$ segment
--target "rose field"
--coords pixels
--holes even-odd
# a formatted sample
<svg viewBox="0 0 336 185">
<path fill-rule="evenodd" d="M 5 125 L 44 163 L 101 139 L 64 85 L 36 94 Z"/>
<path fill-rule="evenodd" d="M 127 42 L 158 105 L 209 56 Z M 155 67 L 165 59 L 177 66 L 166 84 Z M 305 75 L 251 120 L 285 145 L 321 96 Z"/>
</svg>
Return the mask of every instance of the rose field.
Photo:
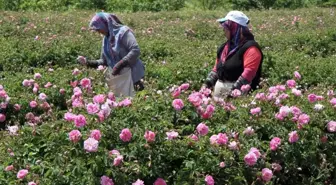
<svg viewBox="0 0 336 185">
<path fill-rule="evenodd" d="M 202 84 L 215 62 L 217 47 L 226 40 L 223 31 L 215 20 L 224 16 L 227 11 L 194 11 L 117 13 L 122 22 L 132 28 L 139 44 L 146 71 L 144 82 L 145 90 L 138 92 L 134 98 L 116 98 L 105 85 L 103 75 L 104 67 L 88 68 L 77 63 L 76 59 L 80 54 L 94 60 L 99 58 L 101 49 L 101 36 L 88 30 L 88 24 L 95 11 L 38 12 L 24 11 L 18 12 L 0 11 L 0 20 L 0 181 L 0 185 L 67 185 L 153 185 L 214 185 L 257 185 L 262 184 L 277 185 L 327 185 L 336 184 L 336 34 L 335 9 L 331 8 L 305 8 L 294 10 L 257 10 L 244 12 L 251 18 L 251 29 L 262 48 L 264 55 L 262 79 L 259 89 L 247 95 L 241 95 L 248 87 L 234 91 L 229 99 L 211 98 L 211 89 L 201 89 Z"/>
</svg>

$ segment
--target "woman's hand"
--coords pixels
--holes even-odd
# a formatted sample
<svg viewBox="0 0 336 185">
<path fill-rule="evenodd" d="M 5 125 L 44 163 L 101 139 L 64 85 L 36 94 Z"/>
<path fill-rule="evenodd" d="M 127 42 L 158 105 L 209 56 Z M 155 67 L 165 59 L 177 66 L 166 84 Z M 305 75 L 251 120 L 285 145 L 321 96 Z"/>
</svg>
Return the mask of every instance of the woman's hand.
<svg viewBox="0 0 336 185">
<path fill-rule="evenodd" d="M 86 58 L 82 56 L 78 56 L 78 58 L 76 59 L 80 64 L 85 65 L 87 64 L 87 59 Z"/>
</svg>

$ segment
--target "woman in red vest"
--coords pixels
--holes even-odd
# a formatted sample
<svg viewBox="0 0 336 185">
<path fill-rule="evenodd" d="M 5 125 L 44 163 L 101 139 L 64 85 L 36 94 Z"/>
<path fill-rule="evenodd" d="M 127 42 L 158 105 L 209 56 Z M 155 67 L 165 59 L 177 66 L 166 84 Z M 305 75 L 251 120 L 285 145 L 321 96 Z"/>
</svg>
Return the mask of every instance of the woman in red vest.
<svg viewBox="0 0 336 185">
<path fill-rule="evenodd" d="M 252 89 L 256 89 L 260 81 L 262 60 L 263 60 L 263 55 L 259 45 L 254 39 L 254 37 L 248 28 L 249 18 L 243 13 L 239 11 L 230 11 L 225 17 L 217 20 L 223 28 L 227 41 L 218 48 L 216 63 L 212 70 L 209 74 L 205 82 L 206 87 L 210 88 L 214 87 L 214 96 L 219 97 L 224 97 L 230 94 L 232 90 L 236 89 L 240 90 L 243 85 L 250 85 Z"/>
</svg>

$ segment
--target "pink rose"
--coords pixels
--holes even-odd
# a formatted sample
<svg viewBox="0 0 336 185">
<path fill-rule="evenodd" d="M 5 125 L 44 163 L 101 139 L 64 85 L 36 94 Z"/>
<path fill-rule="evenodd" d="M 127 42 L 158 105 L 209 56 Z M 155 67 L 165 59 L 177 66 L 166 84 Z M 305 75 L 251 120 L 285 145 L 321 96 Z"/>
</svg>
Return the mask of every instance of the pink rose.
<svg viewBox="0 0 336 185">
<path fill-rule="evenodd" d="M 180 88 L 176 88 L 178 89 L 175 89 L 172 93 L 173 98 L 177 98 L 180 94 L 181 93 L 181 89 Z"/>
<path fill-rule="evenodd" d="M 113 155 L 117 156 L 121 154 L 120 153 L 118 150 L 114 149 L 115 150 L 109 151 L 109 156 L 112 157 Z"/>
<path fill-rule="evenodd" d="M 29 104 L 31 108 L 34 108 L 38 106 L 36 105 L 38 105 L 36 101 L 31 101 Z"/>
<path fill-rule="evenodd" d="M 6 167 L 5 170 L 6 171 L 11 171 L 15 168 L 14 167 L 13 165 L 10 165 Z"/>
<path fill-rule="evenodd" d="M 243 92 L 248 92 L 251 88 L 252 87 L 248 84 L 246 85 L 242 85 L 240 90 Z"/>
<path fill-rule="evenodd" d="M 241 92 L 239 89 L 234 89 L 231 93 L 232 98 L 233 97 L 237 97 L 241 96 L 242 93 Z"/>
<path fill-rule="evenodd" d="M 106 176 L 102 176 L 100 182 L 101 185 L 114 185 L 113 180 Z"/>
<path fill-rule="evenodd" d="M 184 106 L 184 104 L 182 100 L 180 99 L 174 99 L 172 103 L 172 105 L 176 111 L 177 110 L 180 111 Z"/>
<path fill-rule="evenodd" d="M 216 135 L 212 135 L 210 138 L 210 144 L 213 145 L 217 144 L 217 142 L 218 136 Z"/>
<path fill-rule="evenodd" d="M 218 145 L 226 145 L 228 141 L 228 138 L 226 134 L 225 133 L 223 134 L 224 133 L 219 133 L 217 136 L 217 141 L 216 141 Z"/>
<path fill-rule="evenodd" d="M 245 154 L 244 160 L 246 165 L 247 164 L 248 166 L 252 166 L 255 165 L 258 159 L 256 155 L 254 154 L 256 153 L 250 152 L 246 155 Z"/>
<path fill-rule="evenodd" d="M 76 68 L 72 71 L 72 75 L 75 76 L 79 74 L 80 72 L 80 70 Z"/>
<path fill-rule="evenodd" d="M 93 138 L 88 138 L 88 139 L 84 141 L 84 149 L 88 152 L 96 152 L 98 150 L 98 146 L 99 142 Z"/>
<path fill-rule="evenodd" d="M 299 139 L 299 135 L 298 137 L 297 131 L 293 131 L 289 133 L 289 141 L 290 143 L 294 143 L 298 141 Z"/>
<path fill-rule="evenodd" d="M 168 140 L 172 140 L 178 137 L 179 133 L 178 135 L 178 132 L 172 131 L 170 132 L 166 132 L 167 138 Z"/>
<path fill-rule="evenodd" d="M 327 125 L 327 130 L 332 133 L 335 133 L 336 131 L 336 122 L 334 121 L 330 121 Z"/>
<path fill-rule="evenodd" d="M 224 168 L 226 166 L 225 163 L 226 162 L 220 162 L 219 166 L 221 167 L 219 168 Z"/>
<path fill-rule="evenodd" d="M 260 158 L 261 154 L 259 150 L 257 148 L 253 147 L 249 150 L 250 154 L 251 152 L 255 154 L 258 159 Z"/>
<path fill-rule="evenodd" d="M 233 141 L 229 143 L 228 148 L 231 150 L 235 151 L 239 149 L 238 147 L 238 143 L 235 141 Z"/>
<path fill-rule="evenodd" d="M 89 104 L 88 103 L 86 107 L 88 114 L 89 114 L 93 115 L 98 112 L 99 112 L 99 108 L 100 110 L 99 105 L 99 104 L 94 103 L 96 104 L 90 103 Z"/>
<path fill-rule="evenodd" d="M 310 119 L 309 115 L 305 114 L 301 114 L 298 118 L 298 121 L 299 125 L 304 125 L 309 123 Z"/>
<path fill-rule="evenodd" d="M 243 135 L 244 134 L 249 136 L 254 134 L 254 129 L 252 127 L 248 127 L 243 131 Z"/>
<path fill-rule="evenodd" d="M 294 115 L 298 116 L 301 115 L 302 111 L 297 107 L 295 106 L 291 106 L 290 109 L 290 113 L 291 111 Z"/>
<path fill-rule="evenodd" d="M 132 136 L 132 135 L 131 131 L 127 128 L 126 128 L 122 130 L 119 136 L 121 140 L 125 142 L 129 142 L 131 140 Z"/>
<path fill-rule="evenodd" d="M 119 102 L 118 106 L 125 107 L 127 107 L 131 105 L 132 103 L 130 99 L 127 98 L 123 100 L 124 101 Z"/>
<path fill-rule="evenodd" d="M 188 101 L 194 105 L 196 107 L 200 106 L 202 103 L 202 98 L 203 100 L 202 95 L 202 94 L 198 92 L 196 92 L 191 94 L 190 94 L 188 98 Z"/>
<path fill-rule="evenodd" d="M 34 182 L 32 181 L 27 184 L 29 185 L 38 185 Z"/>
<path fill-rule="evenodd" d="M 0 123 L 5 122 L 6 118 L 6 115 L 1 113 L 0 114 Z"/>
<path fill-rule="evenodd" d="M 111 100 L 111 101 L 115 101 L 116 97 L 115 99 L 115 96 L 113 92 L 109 92 L 107 96 L 107 98 Z"/>
<path fill-rule="evenodd" d="M 281 139 L 278 137 L 274 137 L 270 142 L 270 149 L 273 151 L 277 150 L 277 149 L 281 144 Z"/>
<path fill-rule="evenodd" d="M 272 178 L 273 174 L 271 170 L 267 168 L 263 168 L 265 169 L 262 169 L 262 179 L 266 182 L 270 181 Z"/>
<path fill-rule="evenodd" d="M 289 88 L 295 88 L 296 84 L 295 80 L 288 80 L 286 83 Z"/>
<path fill-rule="evenodd" d="M 214 107 L 211 103 L 210 106 L 209 104 L 204 112 L 203 111 L 201 115 L 203 119 L 207 119 L 211 118 L 215 110 L 215 105 Z"/>
<path fill-rule="evenodd" d="M 48 96 L 44 93 L 40 93 L 39 95 L 39 99 L 43 101 L 45 101 L 47 97 Z"/>
<path fill-rule="evenodd" d="M 67 113 L 64 114 L 64 119 L 67 121 L 71 122 L 75 120 L 76 116 L 75 114 L 67 112 Z"/>
<path fill-rule="evenodd" d="M 250 112 L 252 115 L 256 115 L 261 113 L 261 108 L 259 107 L 255 108 L 254 108 L 250 110 Z"/>
<path fill-rule="evenodd" d="M 135 182 L 131 184 L 134 185 L 146 185 L 143 183 L 145 182 L 139 179 Z"/>
<path fill-rule="evenodd" d="M 314 94 L 309 94 L 308 97 L 309 102 L 312 103 L 316 102 L 317 100 L 317 96 Z"/>
<path fill-rule="evenodd" d="M 156 181 L 154 183 L 154 185 L 167 185 L 164 179 L 160 178 L 156 179 Z"/>
<path fill-rule="evenodd" d="M 65 88 L 64 90 L 63 88 L 59 90 L 59 93 L 63 95 L 64 95 L 66 91 L 65 92 Z"/>
<path fill-rule="evenodd" d="M 292 92 L 295 96 L 301 96 L 302 94 L 302 92 L 301 91 L 294 88 L 293 87 Z"/>
<path fill-rule="evenodd" d="M 89 78 L 85 78 L 80 81 L 80 85 L 84 88 L 89 89 L 87 88 L 91 88 L 91 80 Z"/>
<path fill-rule="evenodd" d="M 50 82 L 46 82 L 48 83 L 43 86 L 46 88 L 48 88 L 52 86 L 52 83 Z"/>
<path fill-rule="evenodd" d="M 28 173 L 28 170 L 24 169 L 20 170 L 17 174 L 17 178 L 20 179 L 24 179 Z"/>
<path fill-rule="evenodd" d="M 203 123 L 201 123 L 196 127 L 198 134 L 201 134 L 199 135 L 204 136 L 208 133 L 209 129 L 207 125 Z"/>
<path fill-rule="evenodd" d="M 256 100 L 266 100 L 266 97 L 264 93 L 257 93 L 255 97 Z"/>
<path fill-rule="evenodd" d="M 40 79 L 42 77 L 40 73 L 35 73 L 34 76 L 35 79 Z"/>
<path fill-rule="evenodd" d="M 279 111 L 279 114 L 283 117 L 287 117 L 290 112 L 291 114 L 291 109 L 287 106 L 282 106 Z"/>
<path fill-rule="evenodd" d="M 205 180 L 206 184 L 209 185 L 214 185 L 215 183 L 215 182 L 213 178 L 211 175 L 206 175 Z"/>
<path fill-rule="evenodd" d="M 336 98 L 332 98 L 330 101 L 330 102 L 332 105 L 332 106 L 336 107 Z"/>
<path fill-rule="evenodd" d="M 200 139 L 196 136 L 198 135 L 193 134 L 189 136 L 190 139 L 194 141 L 198 141 Z"/>
<path fill-rule="evenodd" d="M 90 134 L 90 137 L 93 138 L 98 141 L 101 139 L 101 132 L 100 131 L 96 129 L 97 130 L 92 130 Z"/>
<path fill-rule="evenodd" d="M 333 90 L 329 90 L 328 89 L 327 94 L 329 97 L 333 97 L 335 94 Z"/>
<path fill-rule="evenodd" d="M 85 116 L 84 116 L 80 114 L 76 116 L 74 120 L 75 126 L 78 128 L 85 126 L 87 122 L 86 123 L 86 119 Z"/>
<path fill-rule="evenodd" d="M 276 88 L 278 91 L 285 91 L 286 89 L 285 85 L 277 85 Z"/>
<path fill-rule="evenodd" d="M 297 79 L 301 79 L 301 76 L 299 72 L 297 71 L 294 72 L 294 77 Z"/>
<path fill-rule="evenodd" d="M 146 131 L 144 136 L 146 140 L 148 143 L 156 141 L 155 140 L 155 133 L 151 131 Z"/>
<path fill-rule="evenodd" d="M 182 90 L 187 90 L 189 87 L 190 86 L 189 83 L 185 83 L 181 85 L 180 88 Z"/>
<path fill-rule="evenodd" d="M 80 141 L 82 135 L 81 134 L 79 130 L 73 130 L 69 133 L 69 137 L 70 141 L 74 142 L 72 143 L 78 143 L 76 142 Z"/>
<path fill-rule="evenodd" d="M 21 107 L 19 104 L 15 104 L 14 107 L 15 111 L 20 111 Z"/>
<path fill-rule="evenodd" d="M 281 171 L 282 169 L 281 165 L 277 163 L 272 163 L 272 169 L 274 169 L 274 171 Z"/>
<path fill-rule="evenodd" d="M 105 69 L 105 67 L 103 65 L 99 65 L 97 69 L 99 71 L 101 71 Z"/>
<path fill-rule="evenodd" d="M 280 94 L 278 98 L 281 100 L 287 99 L 289 96 L 288 94 L 284 93 L 281 94 L 281 96 Z"/>
<path fill-rule="evenodd" d="M 105 101 L 105 95 L 101 94 L 94 96 L 93 99 L 94 103 L 101 104 L 103 104 Z"/>
<path fill-rule="evenodd" d="M 23 79 L 22 85 L 25 87 L 29 87 L 31 85 L 29 81 L 30 80 L 25 79 L 24 81 Z"/>
<path fill-rule="evenodd" d="M 7 96 L 7 95 L 6 91 L 2 90 L 0 90 L 0 98 L 6 98 Z"/>
<path fill-rule="evenodd" d="M 123 156 L 121 155 L 116 155 L 118 156 L 114 159 L 113 166 L 118 166 L 122 163 L 123 159 Z"/>
</svg>

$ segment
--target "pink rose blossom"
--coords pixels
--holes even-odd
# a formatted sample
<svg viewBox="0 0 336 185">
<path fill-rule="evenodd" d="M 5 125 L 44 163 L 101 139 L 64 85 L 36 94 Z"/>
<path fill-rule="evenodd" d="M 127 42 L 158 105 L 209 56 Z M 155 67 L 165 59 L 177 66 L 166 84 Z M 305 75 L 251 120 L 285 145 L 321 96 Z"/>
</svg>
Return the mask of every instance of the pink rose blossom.
<svg viewBox="0 0 336 185">
<path fill-rule="evenodd" d="M 34 75 L 34 79 L 40 79 L 42 77 L 40 73 L 35 73 Z"/>
<path fill-rule="evenodd" d="M 48 83 L 43 86 L 46 88 L 48 88 L 52 86 L 52 83 L 50 82 L 46 82 Z"/>
<path fill-rule="evenodd" d="M 292 92 L 295 96 L 302 96 L 302 92 L 300 90 L 294 88 L 293 87 Z"/>
<path fill-rule="evenodd" d="M 244 160 L 246 165 L 247 164 L 249 166 L 251 166 L 255 165 L 258 159 L 255 153 L 251 152 L 249 152 L 249 153 L 245 155 Z"/>
<path fill-rule="evenodd" d="M 294 143 L 298 141 L 299 139 L 299 134 L 298 136 L 297 131 L 293 131 L 289 133 L 289 141 L 290 143 Z"/>
<path fill-rule="evenodd" d="M 194 105 L 196 107 L 200 106 L 202 103 L 202 98 L 203 100 L 202 95 L 202 94 L 198 92 L 196 92 L 191 94 L 190 94 L 188 98 L 188 101 Z"/>
<path fill-rule="evenodd" d="M 7 94 L 5 90 L 0 90 L 0 98 L 6 98 L 7 96 Z"/>
<path fill-rule="evenodd" d="M 324 97 L 319 95 L 317 96 L 316 97 L 317 101 L 320 101 L 324 99 Z"/>
<path fill-rule="evenodd" d="M 289 96 L 288 94 L 284 93 L 281 94 L 281 96 L 280 94 L 278 98 L 281 100 L 287 99 Z"/>
<path fill-rule="evenodd" d="M 154 132 L 150 131 L 146 131 L 144 136 L 146 140 L 148 143 L 156 141 L 155 140 L 155 136 L 156 136 Z"/>
<path fill-rule="evenodd" d="M 6 119 L 6 115 L 1 113 L 0 114 L 0 123 L 4 122 Z"/>
<path fill-rule="evenodd" d="M 131 131 L 127 128 L 126 128 L 124 129 L 123 129 L 119 135 L 120 139 L 125 142 L 129 142 L 131 140 L 132 136 L 132 135 Z"/>
<path fill-rule="evenodd" d="M 88 139 L 84 141 L 84 149 L 88 152 L 96 152 L 98 149 L 99 142 L 93 138 L 88 138 Z"/>
<path fill-rule="evenodd" d="M 31 101 L 29 104 L 31 108 L 36 108 L 38 104 L 37 103 L 36 101 Z"/>
<path fill-rule="evenodd" d="M 172 103 L 172 105 L 176 111 L 177 110 L 180 111 L 184 106 L 184 104 L 182 100 L 180 99 L 174 99 Z"/>
<path fill-rule="evenodd" d="M 5 170 L 6 171 L 11 171 L 15 168 L 14 167 L 13 165 L 10 165 L 6 167 Z"/>
<path fill-rule="evenodd" d="M 154 185 L 167 185 L 164 179 L 160 178 L 156 179 L 156 181 L 154 183 Z"/>
<path fill-rule="evenodd" d="M 26 80 L 23 80 L 22 84 L 24 87 L 28 87 L 32 84 L 28 81 L 30 80 L 24 79 Z"/>
<path fill-rule="evenodd" d="M 334 121 L 330 121 L 327 125 L 327 130 L 332 133 L 335 133 L 336 131 L 336 122 Z"/>
<path fill-rule="evenodd" d="M 336 98 L 332 98 L 330 101 L 330 102 L 332 105 L 332 106 L 336 107 Z"/>
<path fill-rule="evenodd" d="M 244 134 L 249 136 L 254 134 L 254 129 L 250 126 L 251 127 L 247 127 L 243 132 L 243 134 Z"/>
<path fill-rule="evenodd" d="M 301 111 L 298 107 L 294 106 L 291 106 L 290 109 L 290 113 L 291 111 L 294 115 L 298 116 L 301 115 L 302 112 Z"/>
<path fill-rule="evenodd" d="M 87 88 L 91 88 L 91 80 L 89 78 L 85 78 L 80 81 L 80 85 L 84 88 L 89 89 Z"/>
<path fill-rule="evenodd" d="M 216 135 L 212 135 L 210 138 L 210 144 L 213 145 L 217 144 L 217 142 L 218 136 Z"/>
<path fill-rule="evenodd" d="M 76 142 L 80 141 L 82 135 L 81 134 L 79 130 L 73 130 L 69 133 L 69 137 L 70 141 L 74 142 L 72 143 L 78 143 Z"/>
<path fill-rule="evenodd" d="M 225 163 L 226 162 L 220 162 L 219 166 L 221 167 L 219 168 L 224 168 L 226 166 Z"/>
<path fill-rule="evenodd" d="M 281 165 L 277 163 L 272 163 L 272 169 L 274 169 L 274 171 L 281 171 L 282 169 Z"/>
<path fill-rule="evenodd" d="M 180 88 L 180 89 L 185 91 L 186 90 L 188 89 L 190 85 L 188 84 L 190 83 L 185 83 L 181 85 Z"/>
<path fill-rule="evenodd" d="M 286 83 L 289 88 L 295 88 L 296 84 L 295 80 L 288 80 Z"/>
<path fill-rule="evenodd" d="M 278 91 L 285 91 L 286 89 L 285 85 L 277 85 L 276 88 Z"/>
<path fill-rule="evenodd" d="M 123 101 L 119 102 L 118 106 L 123 107 L 127 107 L 131 105 L 132 103 L 130 99 L 128 98 L 124 99 Z"/>
<path fill-rule="evenodd" d="M 67 113 L 64 114 L 64 119 L 67 121 L 71 122 L 75 120 L 76 116 L 75 114 L 67 112 Z"/>
<path fill-rule="evenodd" d="M 112 157 L 113 155 L 117 156 L 121 154 L 120 153 L 118 150 L 114 149 L 115 150 L 109 151 L 109 156 Z"/>
<path fill-rule="evenodd" d="M 240 90 L 236 89 L 234 89 L 231 93 L 232 98 L 233 97 L 238 97 L 242 95 L 240 94 L 242 94 Z"/>
<path fill-rule="evenodd" d="M 207 119 L 211 118 L 215 110 L 215 106 L 211 104 L 209 105 L 208 105 L 205 111 L 201 113 L 201 115 L 203 119 Z"/>
<path fill-rule="evenodd" d="M 314 94 L 309 94 L 308 97 L 309 102 L 312 103 L 316 102 L 317 100 L 317 96 Z"/>
<path fill-rule="evenodd" d="M 235 151 L 239 149 L 238 147 L 238 143 L 235 141 L 231 141 L 233 142 L 230 142 L 228 146 L 230 150 L 231 150 Z"/>
<path fill-rule="evenodd" d="M 105 116 L 103 111 L 99 111 L 96 115 L 98 116 L 99 122 L 103 122 L 105 120 Z"/>
<path fill-rule="evenodd" d="M 301 76 L 299 72 L 297 71 L 294 72 L 294 77 L 297 79 L 301 79 Z"/>
<path fill-rule="evenodd" d="M 85 116 L 84 116 L 80 114 L 76 116 L 74 120 L 75 126 L 78 128 L 80 128 L 86 125 L 87 121 L 86 123 L 86 119 Z"/>
<path fill-rule="evenodd" d="M 261 113 L 261 108 L 259 107 L 255 108 L 254 108 L 250 110 L 250 112 L 252 115 L 256 115 Z"/>
<path fill-rule="evenodd" d="M 248 84 L 246 85 L 242 85 L 240 90 L 243 92 L 248 92 L 251 88 L 252 87 Z"/>
<path fill-rule="evenodd" d="M 291 109 L 287 106 L 282 106 L 279 111 L 279 114 L 283 117 L 287 117 L 290 112 L 291 114 Z"/>
<path fill-rule="evenodd" d="M 24 179 L 28 173 L 28 170 L 24 169 L 20 170 L 17 174 L 17 178 L 20 179 Z"/>
<path fill-rule="evenodd" d="M 118 155 L 117 156 L 115 159 L 114 157 L 113 166 L 119 166 L 123 161 L 123 156 L 122 155 Z"/>
<path fill-rule="evenodd" d="M 335 94 L 333 90 L 329 90 L 328 89 L 327 94 L 329 97 L 333 97 Z"/>
<path fill-rule="evenodd" d="M 76 68 L 72 71 L 72 75 L 76 76 L 77 75 L 80 73 L 80 70 Z"/>
<path fill-rule="evenodd" d="M 172 131 L 170 132 L 166 132 L 167 138 L 168 140 L 172 140 L 178 137 L 179 133 L 178 135 L 178 132 Z"/>
<path fill-rule="evenodd" d="M 304 125 L 309 123 L 310 119 L 309 115 L 305 114 L 301 114 L 298 118 L 298 122 L 300 125 Z"/>
<path fill-rule="evenodd" d="M 200 91 L 200 93 L 206 96 L 206 97 L 210 96 L 211 92 L 212 92 L 211 89 L 207 88 L 202 88 Z"/>
<path fill-rule="evenodd" d="M 174 89 L 172 93 L 171 93 L 173 97 L 173 98 L 177 98 L 180 94 L 181 92 L 180 88 L 176 88 L 175 91 Z"/>
<path fill-rule="evenodd" d="M 59 91 L 60 94 L 64 95 L 66 91 L 64 90 L 66 89 L 61 88 Z"/>
<path fill-rule="evenodd" d="M 225 133 L 223 134 L 224 133 L 219 133 L 217 136 L 217 141 L 216 141 L 218 145 L 226 145 L 228 141 L 228 138 L 226 134 Z"/>
<path fill-rule="evenodd" d="M 260 100 L 266 100 L 266 97 L 264 93 L 257 93 L 255 97 L 255 99 Z"/>
<path fill-rule="evenodd" d="M 41 93 L 39 94 L 39 98 L 41 101 L 45 101 L 47 99 L 47 95 L 45 93 Z"/>
<path fill-rule="evenodd" d="M 100 182 L 101 185 L 114 185 L 113 180 L 106 176 L 102 176 Z"/>
<path fill-rule="evenodd" d="M 88 103 L 86 107 L 88 114 L 94 115 L 92 114 L 94 114 L 98 112 L 99 112 L 99 104 L 97 104 L 89 103 L 89 105 Z"/>
<path fill-rule="evenodd" d="M 213 178 L 211 175 L 206 175 L 205 180 L 206 184 L 209 185 L 214 185 L 215 183 L 215 182 Z"/>
<path fill-rule="evenodd" d="M 38 185 L 34 182 L 32 181 L 27 184 L 29 185 Z"/>
<path fill-rule="evenodd" d="M 107 96 L 108 99 L 112 101 L 115 101 L 116 100 L 115 96 L 113 92 L 109 92 Z"/>
<path fill-rule="evenodd" d="M 38 87 L 34 87 L 33 89 L 33 93 L 36 94 L 38 92 L 39 88 Z"/>
<path fill-rule="evenodd" d="M 208 133 L 209 129 L 207 125 L 203 123 L 201 123 L 196 127 L 198 134 L 201 134 L 199 135 L 204 136 Z"/>
<path fill-rule="evenodd" d="M 101 104 L 103 104 L 105 101 L 105 95 L 101 94 L 94 96 L 93 99 L 94 103 Z"/>
<path fill-rule="evenodd" d="M 194 141 L 198 141 L 199 139 L 197 135 L 193 134 L 189 136 L 190 139 Z"/>
<path fill-rule="evenodd" d="M 265 182 L 269 182 L 272 178 L 273 174 L 271 170 L 267 168 L 263 168 L 265 169 L 262 169 L 262 178 Z"/>
<path fill-rule="evenodd" d="M 97 130 L 92 130 L 90 134 L 90 137 L 93 138 L 98 141 L 101 139 L 101 132 L 100 131 L 96 129 Z"/>
<path fill-rule="evenodd" d="M 270 149 L 273 151 L 277 150 L 278 148 L 281 144 L 281 139 L 278 137 L 274 137 L 270 142 Z"/>
<path fill-rule="evenodd" d="M 277 93 L 271 93 L 269 94 L 268 94 L 266 98 L 268 101 L 272 101 L 272 100 L 276 99 L 277 95 Z"/>
<path fill-rule="evenodd" d="M 135 182 L 131 184 L 134 185 L 146 185 L 143 183 L 145 182 L 139 179 Z"/>
<path fill-rule="evenodd" d="M 99 65 L 97 69 L 99 71 L 101 71 L 105 69 L 105 67 L 103 65 Z"/>
<path fill-rule="evenodd" d="M 12 135 L 19 135 L 17 133 L 19 129 L 19 127 L 15 125 L 13 126 L 8 126 L 9 134 Z"/>
<path fill-rule="evenodd" d="M 248 151 L 254 153 L 258 159 L 260 158 L 261 154 L 259 150 L 257 148 L 253 147 Z"/>
</svg>

